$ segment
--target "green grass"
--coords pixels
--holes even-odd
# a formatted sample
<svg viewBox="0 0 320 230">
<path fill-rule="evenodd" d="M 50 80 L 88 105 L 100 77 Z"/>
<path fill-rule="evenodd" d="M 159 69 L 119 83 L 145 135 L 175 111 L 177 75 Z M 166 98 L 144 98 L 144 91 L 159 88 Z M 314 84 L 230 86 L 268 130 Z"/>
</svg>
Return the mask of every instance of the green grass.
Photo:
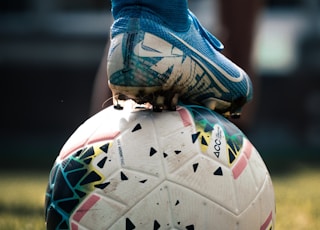
<svg viewBox="0 0 320 230">
<path fill-rule="evenodd" d="M 310 168 L 299 169 L 281 174 L 272 175 L 273 182 L 276 195 L 277 211 L 276 230 L 301 230 L 320 229 L 320 169 Z M 0 230 L 40 230 L 45 229 L 44 220 L 44 200 L 48 174 L 44 173 L 5 173 L 0 173 L 1 188 L 0 205 Z"/>
<path fill-rule="evenodd" d="M 281 175 L 272 176 L 276 199 L 276 213 L 277 217 L 276 222 L 276 229 L 283 230 L 307 230 L 320 229 L 320 168 L 316 169 L 314 168 L 300 168 L 295 171 Z"/>
<path fill-rule="evenodd" d="M 0 230 L 40 230 L 45 229 L 44 218 L 44 203 L 46 187 L 48 176 L 46 173 L 38 173 L 22 172 L 20 173 L 0 173 L 1 188 L 0 205 Z"/>
</svg>

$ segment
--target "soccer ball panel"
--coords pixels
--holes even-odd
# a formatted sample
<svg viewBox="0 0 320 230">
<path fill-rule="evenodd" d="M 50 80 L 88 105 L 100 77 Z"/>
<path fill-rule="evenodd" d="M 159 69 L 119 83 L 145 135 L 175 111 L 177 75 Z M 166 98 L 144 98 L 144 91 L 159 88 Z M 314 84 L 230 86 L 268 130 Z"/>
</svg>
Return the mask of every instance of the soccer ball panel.
<svg viewBox="0 0 320 230">
<path fill-rule="evenodd" d="M 204 156 L 198 156 L 191 161 L 184 165 L 175 173 L 170 175 L 169 179 L 185 187 L 191 189 L 200 195 L 222 206 L 229 211 L 234 213 L 236 210 L 236 198 L 233 187 L 233 182 L 232 175 L 231 171 Z"/>
</svg>

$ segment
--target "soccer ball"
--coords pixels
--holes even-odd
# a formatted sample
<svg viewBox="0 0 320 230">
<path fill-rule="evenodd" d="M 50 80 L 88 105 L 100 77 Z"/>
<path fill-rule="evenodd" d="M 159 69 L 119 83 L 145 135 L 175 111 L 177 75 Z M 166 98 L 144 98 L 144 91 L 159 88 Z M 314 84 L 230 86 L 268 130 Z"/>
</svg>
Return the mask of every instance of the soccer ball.
<svg viewBox="0 0 320 230">
<path fill-rule="evenodd" d="M 64 145 L 51 170 L 47 189 L 45 206 L 47 229 L 71 229 L 75 230 L 88 229 L 96 230 L 103 229 L 177 229 L 198 230 L 209 229 L 266 230 L 274 229 L 275 219 L 275 200 L 272 182 L 266 166 L 256 149 L 239 129 L 229 121 L 215 112 L 199 106 L 179 106 L 176 111 L 165 111 L 157 113 L 145 108 L 117 110 L 112 107 L 107 108 L 89 119 L 79 127 Z"/>
</svg>

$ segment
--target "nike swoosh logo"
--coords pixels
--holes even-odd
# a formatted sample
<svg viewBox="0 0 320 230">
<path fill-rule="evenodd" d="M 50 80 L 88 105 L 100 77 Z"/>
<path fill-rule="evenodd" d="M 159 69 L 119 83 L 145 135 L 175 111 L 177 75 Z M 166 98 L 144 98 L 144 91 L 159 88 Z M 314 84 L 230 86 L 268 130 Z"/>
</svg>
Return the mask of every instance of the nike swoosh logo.
<svg viewBox="0 0 320 230">
<path fill-rule="evenodd" d="M 177 48 L 173 46 L 173 45 L 158 37 L 149 33 L 145 33 L 144 38 L 144 39 L 136 44 L 133 51 L 136 56 L 143 57 L 173 57 L 182 56 L 183 52 Z"/>
<path fill-rule="evenodd" d="M 233 82 L 239 82 L 243 80 L 244 76 L 243 72 L 239 67 L 239 76 L 235 77 L 231 75 L 228 73 L 218 65 L 209 59 L 204 55 L 186 42 L 182 39 L 177 36 L 171 32 L 168 33 L 178 40 L 184 45 L 187 47 L 203 59 L 211 65 L 215 67 L 220 73 L 228 79 Z"/>
</svg>

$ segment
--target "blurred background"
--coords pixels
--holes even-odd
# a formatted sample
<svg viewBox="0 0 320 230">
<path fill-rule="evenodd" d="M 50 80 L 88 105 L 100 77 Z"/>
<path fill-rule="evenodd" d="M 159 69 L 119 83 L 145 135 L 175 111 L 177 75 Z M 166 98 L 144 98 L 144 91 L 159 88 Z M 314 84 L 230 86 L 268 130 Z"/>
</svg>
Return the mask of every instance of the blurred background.
<svg viewBox="0 0 320 230">
<path fill-rule="evenodd" d="M 49 171 L 61 147 L 78 126 L 88 118 L 94 81 L 103 55 L 106 43 L 109 39 L 109 30 L 112 20 L 109 1 L 87 0 L 2 0 L 0 4 L 0 82 L 2 103 L 1 110 L 1 152 L 0 169 L 19 169 L 24 170 L 41 169 Z M 255 115 L 254 123 L 247 135 L 257 148 L 269 167 L 276 170 L 278 166 L 289 165 L 296 162 L 318 163 L 320 158 L 320 9 L 319 0 L 267 0 L 257 22 L 256 33 L 253 49 L 253 61 L 260 84 L 259 91 L 259 102 Z M 189 0 L 190 7 L 205 26 L 215 34 L 219 32 L 218 12 L 213 12 L 215 2 L 210 0 Z"/>
</svg>

